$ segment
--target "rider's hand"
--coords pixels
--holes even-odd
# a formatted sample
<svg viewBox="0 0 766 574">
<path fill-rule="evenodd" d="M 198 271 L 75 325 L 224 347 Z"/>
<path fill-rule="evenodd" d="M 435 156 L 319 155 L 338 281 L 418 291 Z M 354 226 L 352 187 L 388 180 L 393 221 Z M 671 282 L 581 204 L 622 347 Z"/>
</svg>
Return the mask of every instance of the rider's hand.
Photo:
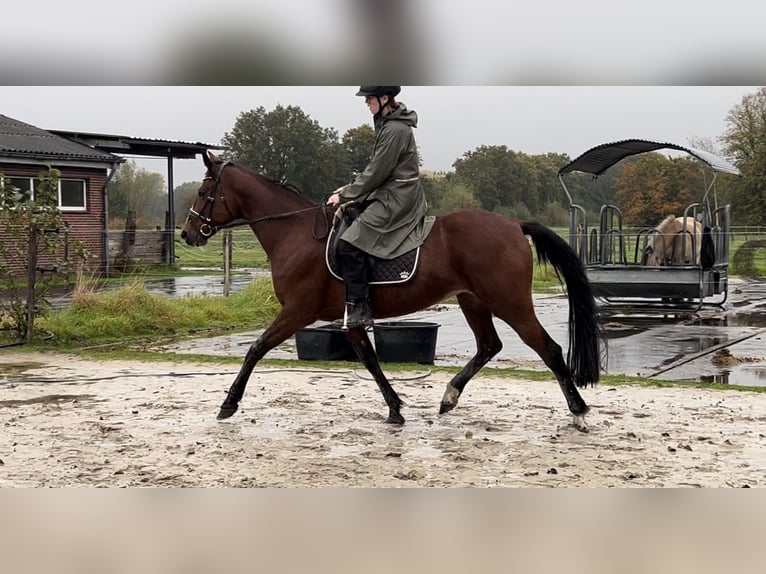
<svg viewBox="0 0 766 574">
<path fill-rule="evenodd" d="M 341 188 L 340 188 L 331 194 L 327 201 L 327 204 L 334 205 L 338 205 L 340 201 L 340 194 Z"/>
</svg>

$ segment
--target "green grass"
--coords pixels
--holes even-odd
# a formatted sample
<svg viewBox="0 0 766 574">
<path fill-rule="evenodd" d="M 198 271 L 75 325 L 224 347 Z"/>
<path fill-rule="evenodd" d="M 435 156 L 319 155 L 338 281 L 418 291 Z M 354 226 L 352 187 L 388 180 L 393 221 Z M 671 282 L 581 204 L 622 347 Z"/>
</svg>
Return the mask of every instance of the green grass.
<svg viewBox="0 0 766 574">
<path fill-rule="evenodd" d="M 188 246 L 177 234 L 175 242 L 175 252 L 177 259 L 177 265 L 181 267 L 204 268 L 223 268 L 223 232 L 213 236 L 205 246 L 199 247 Z M 232 267 L 258 268 L 269 267 L 269 263 L 266 254 L 255 236 L 249 228 L 232 229 Z"/>
<path fill-rule="evenodd" d="M 271 322 L 279 309 L 279 304 L 273 292 L 270 280 L 260 279 L 254 281 L 243 290 L 228 297 L 208 296 L 191 296 L 175 298 L 149 293 L 140 281 L 126 285 L 112 292 L 106 293 L 85 292 L 76 296 L 71 307 L 37 319 L 36 330 L 42 338 L 47 333 L 52 335 L 53 344 L 62 347 L 89 345 L 107 342 L 146 338 L 186 335 L 204 330 L 211 331 L 221 331 L 239 328 L 256 328 L 264 326 Z"/>
</svg>

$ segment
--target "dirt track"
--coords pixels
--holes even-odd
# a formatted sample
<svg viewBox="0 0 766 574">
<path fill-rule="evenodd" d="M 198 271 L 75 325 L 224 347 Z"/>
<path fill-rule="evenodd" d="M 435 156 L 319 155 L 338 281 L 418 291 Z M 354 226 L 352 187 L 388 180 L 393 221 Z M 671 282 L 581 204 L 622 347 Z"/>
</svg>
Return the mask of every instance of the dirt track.
<svg viewBox="0 0 766 574">
<path fill-rule="evenodd" d="M 393 427 L 383 422 L 387 410 L 374 382 L 363 372 L 256 369 L 238 413 L 229 421 L 217 422 L 214 417 L 237 369 L 233 367 L 182 363 L 98 362 L 57 355 L 1 352 L 0 357 L 0 487 L 123 486 L 370 487 L 609 486 L 766 486 L 766 394 L 681 388 L 599 387 L 582 391 L 592 410 L 587 419 L 592 431 L 586 435 L 573 429 L 563 396 L 555 383 L 496 378 L 480 374 L 467 388 L 456 410 L 441 417 L 436 413 L 448 374 L 426 374 L 426 369 L 395 375 L 393 384 L 404 400 L 405 427 Z"/>
</svg>

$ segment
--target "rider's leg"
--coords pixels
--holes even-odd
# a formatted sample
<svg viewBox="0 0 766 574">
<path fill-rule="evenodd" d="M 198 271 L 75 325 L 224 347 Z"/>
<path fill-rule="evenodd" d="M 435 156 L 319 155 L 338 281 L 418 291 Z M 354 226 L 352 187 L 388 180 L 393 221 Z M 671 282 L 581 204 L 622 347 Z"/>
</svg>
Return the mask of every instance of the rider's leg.
<svg viewBox="0 0 766 574">
<path fill-rule="evenodd" d="M 371 326 L 373 322 L 369 304 L 369 279 L 370 271 L 368 255 L 349 243 L 339 239 L 338 257 L 341 273 L 343 277 L 346 291 L 345 310 L 343 330 L 361 326 Z"/>
</svg>

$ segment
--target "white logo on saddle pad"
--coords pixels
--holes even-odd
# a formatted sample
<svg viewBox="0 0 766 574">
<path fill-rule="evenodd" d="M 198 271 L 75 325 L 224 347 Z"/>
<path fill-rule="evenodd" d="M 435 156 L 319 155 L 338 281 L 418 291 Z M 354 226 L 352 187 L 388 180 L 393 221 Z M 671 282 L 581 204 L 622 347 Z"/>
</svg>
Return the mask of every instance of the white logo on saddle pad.
<svg viewBox="0 0 766 574">
<path fill-rule="evenodd" d="M 405 279 L 409 278 L 410 274 L 408 271 L 403 271 L 399 273 L 399 275 L 401 279 Z"/>
</svg>

